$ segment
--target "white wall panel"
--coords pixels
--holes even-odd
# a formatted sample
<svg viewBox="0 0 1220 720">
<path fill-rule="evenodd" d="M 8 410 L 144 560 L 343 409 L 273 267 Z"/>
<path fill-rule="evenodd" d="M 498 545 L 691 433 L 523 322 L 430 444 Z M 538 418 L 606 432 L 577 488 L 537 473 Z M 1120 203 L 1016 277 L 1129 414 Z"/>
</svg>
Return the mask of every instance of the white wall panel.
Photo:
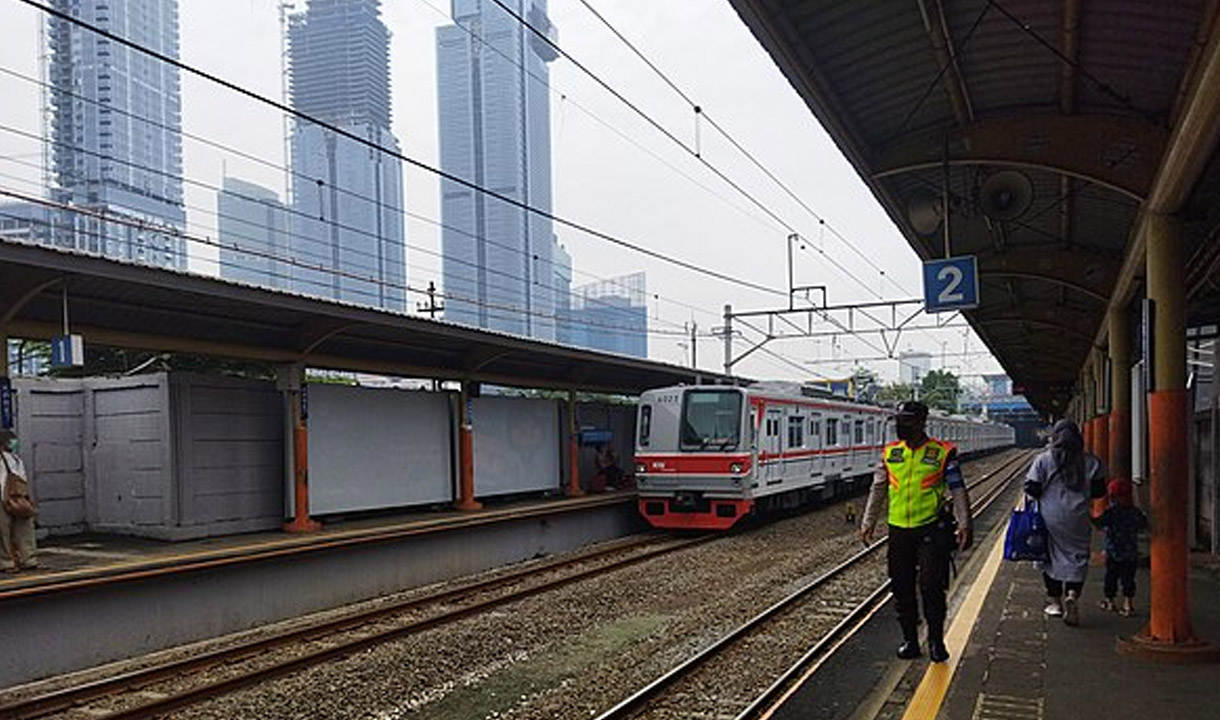
<svg viewBox="0 0 1220 720">
<path fill-rule="evenodd" d="M 308 389 L 310 511 L 316 515 L 453 501 L 449 399 L 446 394 L 319 384 L 311 384 Z"/>
<path fill-rule="evenodd" d="M 474 435 L 475 493 L 477 497 L 545 490 L 558 490 L 560 486 L 558 405 L 555 401 L 524 398 L 486 396 L 474 400 L 473 419 Z"/>
</svg>

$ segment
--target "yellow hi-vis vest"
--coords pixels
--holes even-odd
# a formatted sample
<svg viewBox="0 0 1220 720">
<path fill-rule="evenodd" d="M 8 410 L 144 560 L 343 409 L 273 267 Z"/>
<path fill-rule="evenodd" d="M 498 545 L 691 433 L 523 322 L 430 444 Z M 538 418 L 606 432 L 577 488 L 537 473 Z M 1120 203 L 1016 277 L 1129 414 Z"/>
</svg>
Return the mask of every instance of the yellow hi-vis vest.
<svg viewBox="0 0 1220 720">
<path fill-rule="evenodd" d="M 888 521 L 890 525 L 903 528 L 915 528 L 935 521 L 947 491 L 945 472 L 949 456 L 954 447 L 951 443 L 929 438 L 926 443 L 912 450 L 903 440 L 885 445 L 883 460 L 889 481 Z"/>
</svg>

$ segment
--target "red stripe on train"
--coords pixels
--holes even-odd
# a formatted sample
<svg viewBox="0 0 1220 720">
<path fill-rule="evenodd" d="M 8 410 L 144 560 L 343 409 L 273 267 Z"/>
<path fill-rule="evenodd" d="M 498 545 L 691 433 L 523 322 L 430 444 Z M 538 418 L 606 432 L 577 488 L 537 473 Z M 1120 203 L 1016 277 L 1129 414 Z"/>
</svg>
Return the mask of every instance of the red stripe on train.
<svg viewBox="0 0 1220 720">
<path fill-rule="evenodd" d="M 740 474 L 749 472 L 751 465 L 750 455 L 740 454 L 722 455 L 694 454 L 672 455 L 650 454 L 636 454 L 636 463 L 644 466 L 643 474 L 695 474 L 699 473 L 714 474 Z M 736 473 L 730 468 L 734 464 L 740 464 L 740 468 Z"/>
</svg>

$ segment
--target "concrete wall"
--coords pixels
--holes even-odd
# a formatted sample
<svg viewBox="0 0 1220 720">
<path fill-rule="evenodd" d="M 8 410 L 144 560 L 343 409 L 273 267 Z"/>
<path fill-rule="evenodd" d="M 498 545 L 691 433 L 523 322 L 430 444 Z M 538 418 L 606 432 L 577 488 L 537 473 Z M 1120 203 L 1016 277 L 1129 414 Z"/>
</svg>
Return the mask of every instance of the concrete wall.
<svg viewBox="0 0 1220 720">
<path fill-rule="evenodd" d="M 182 539 L 277 527 L 283 518 L 283 402 L 273 384 L 196 375 L 159 373 L 127 378 L 93 378 L 81 380 L 18 379 L 18 426 L 40 511 L 37 523 L 41 533 L 67 534 L 90 530 L 168 539 Z"/>
<path fill-rule="evenodd" d="M 452 419 L 448 394 L 314 383 L 308 389 L 309 468 L 311 513 L 319 515 L 453 501 Z"/>
<path fill-rule="evenodd" d="M 170 404 L 172 411 L 177 499 L 175 525 L 181 533 L 195 535 L 216 535 L 278 528 L 284 518 L 284 399 L 272 383 L 230 378 L 177 373 L 170 376 Z"/>
<path fill-rule="evenodd" d="M 83 438 L 87 395 L 83 382 L 74 380 L 56 381 L 20 377 L 13 380 L 17 394 L 17 427 L 20 431 L 22 446 L 21 454 L 33 479 L 33 491 L 39 503 L 38 525 L 40 530 L 55 534 L 70 534 L 83 531 L 87 524 Z"/>
<path fill-rule="evenodd" d="M 87 486 L 90 490 L 89 525 L 94 530 L 159 537 L 165 529 L 175 525 L 176 488 L 173 473 L 173 444 L 171 439 L 168 381 L 164 373 L 132 378 L 87 380 L 86 386 L 91 396 L 91 412 L 86 419 L 86 434 L 90 441 L 86 456 L 88 470 Z"/>
</svg>

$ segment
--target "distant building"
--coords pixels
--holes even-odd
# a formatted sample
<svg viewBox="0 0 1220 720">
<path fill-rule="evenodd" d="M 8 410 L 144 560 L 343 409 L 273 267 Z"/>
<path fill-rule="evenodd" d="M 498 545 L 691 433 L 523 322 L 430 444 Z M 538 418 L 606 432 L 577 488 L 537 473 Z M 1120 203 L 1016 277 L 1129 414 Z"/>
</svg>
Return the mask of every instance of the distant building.
<svg viewBox="0 0 1220 720">
<path fill-rule="evenodd" d="M 399 158 L 368 146 L 398 154 L 400 144 L 390 131 L 389 32 L 380 18 L 380 0 L 309 0 L 305 11 L 291 16 L 288 32 L 290 89 L 292 108 L 364 140 L 366 144 L 302 120 L 296 121 L 291 140 L 292 188 L 289 252 L 294 261 L 289 270 L 293 290 L 301 293 L 396 311 L 406 310 L 406 266 L 402 167 Z"/>
<path fill-rule="evenodd" d="M 572 340 L 571 314 L 572 308 L 572 259 L 570 254 L 556 237 L 552 253 L 553 269 L 553 285 L 555 304 L 555 315 L 556 321 L 555 340 L 561 344 L 571 344 Z"/>
<path fill-rule="evenodd" d="M 51 215 L 47 207 L 36 203 L 19 202 L 0 204 L 0 240 L 10 240 L 30 242 L 45 242 L 51 233 L 50 226 Z"/>
<path fill-rule="evenodd" d="M 573 291 L 572 324 L 572 344 L 579 347 L 644 358 L 648 356 L 647 337 L 647 314 L 645 274 L 642 272 L 576 287 Z"/>
<path fill-rule="evenodd" d="M 552 197 L 548 63 L 557 57 L 557 51 L 492 0 L 452 0 L 452 14 L 457 24 L 437 29 L 438 103 L 441 170 L 474 185 L 549 214 L 552 209 Z M 443 271 L 447 320 L 547 340 L 556 339 L 552 221 L 453 180 L 441 179 L 441 196 Z M 503 0 L 506 5 L 544 35 L 554 36 L 545 0 Z"/>
<path fill-rule="evenodd" d="M 271 288 L 287 287 L 285 256 L 287 241 L 286 213 L 277 193 L 263 186 L 226 176 L 217 197 L 218 221 L 218 236 L 220 244 L 220 276 L 225 279 Z"/>
<path fill-rule="evenodd" d="M 960 410 L 963 414 L 984 416 L 991 421 L 1009 424 L 1015 428 L 1017 444 L 1023 446 L 1037 446 L 1041 441 L 1037 434 L 1043 425 L 1039 415 L 1024 397 L 1012 394 L 1012 382 L 1006 374 L 992 374 L 983 376 L 983 380 L 987 383 L 987 388 L 981 396 L 961 401 Z"/>
<path fill-rule="evenodd" d="M 42 238 L 45 242 L 125 260 L 181 270 L 187 268 L 187 250 L 182 234 L 186 219 L 183 205 L 180 84 L 178 68 L 56 17 L 48 19 L 51 164 L 55 183 L 50 196 L 58 202 L 74 205 L 88 212 L 65 211 L 53 220 L 55 230 Z M 178 0 L 47 0 L 52 9 L 68 14 L 171 58 L 179 58 Z"/>
<path fill-rule="evenodd" d="M 930 370 L 932 357 L 930 353 L 918 351 L 909 351 L 898 354 L 899 368 L 899 382 L 907 385 L 918 385 Z"/>
</svg>

